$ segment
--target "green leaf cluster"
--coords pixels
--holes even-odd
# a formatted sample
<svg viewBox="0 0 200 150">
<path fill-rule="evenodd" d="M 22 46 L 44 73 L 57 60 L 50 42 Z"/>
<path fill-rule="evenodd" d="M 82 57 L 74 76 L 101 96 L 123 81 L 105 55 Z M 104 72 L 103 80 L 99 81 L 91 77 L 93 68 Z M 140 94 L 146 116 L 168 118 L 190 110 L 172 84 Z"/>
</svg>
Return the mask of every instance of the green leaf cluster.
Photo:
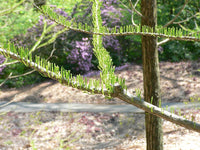
<svg viewBox="0 0 200 150">
<path fill-rule="evenodd" d="M 10 0 L 6 1 L 4 0 L 0 0 L 0 9 L 3 11 L 0 11 L 0 35 L 1 37 L 0 42 L 4 42 L 8 41 L 14 37 L 15 36 L 26 32 L 28 28 L 34 24 L 38 19 L 39 13 L 35 12 L 34 11 L 30 2 L 26 2 L 25 0 L 19 0 L 21 1 L 15 0 Z"/>
</svg>

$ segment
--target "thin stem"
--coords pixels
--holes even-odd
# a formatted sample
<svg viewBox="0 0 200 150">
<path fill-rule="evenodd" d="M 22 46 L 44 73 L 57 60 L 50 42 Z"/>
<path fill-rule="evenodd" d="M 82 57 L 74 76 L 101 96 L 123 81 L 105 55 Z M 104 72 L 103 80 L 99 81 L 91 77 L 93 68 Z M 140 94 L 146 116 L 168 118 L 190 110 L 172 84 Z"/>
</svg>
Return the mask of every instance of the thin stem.
<svg viewBox="0 0 200 150">
<path fill-rule="evenodd" d="M 2 105 L 0 105 L 0 108 L 2 108 L 16 101 L 16 99 L 17 95 L 15 95 L 13 99 L 10 101 Z"/>
<path fill-rule="evenodd" d="M 188 2 L 188 0 L 186 0 L 186 1 L 182 8 L 177 14 L 174 18 L 164 25 L 163 27 L 166 27 L 173 23 L 178 17 L 178 15 L 179 17 L 182 11 L 183 11 L 185 7 Z"/>
<path fill-rule="evenodd" d="M 132 23 L 134 26 L 138 26 L 139 25 L 135 24 L 134 19 L 134 10 L 132 9 L 131 19 Z M 132 0 L 129 0 L 131 7 L 135 9 L 135 7 L 136 7 L 138 2 L 140 1 L 138 0 L 137 0 L 134 6 L 133 5 L 131 1 Z"/>
<path fill-rule="evenodd" d="M 158 43 L 157 45 L 159 46 L 171 40 L 168 38 L 159 42 Z"/>
<path fill-rule="evenodd" d="M 93 35 L 93 34 L 97 35 L 110 36 L 118 36 L 135 35 L 140 35 L 151 36 L 155 36 L 163 38 L 168 38 L 173 40 L 194 41 L 200 41 L 200 38 L 189 36 L 181 36 L 169 35 L 171 34 L 167 35 L 166 32 L 164 35 L 163 33 L 149 32 L 134 31 L 126 32 L 126 31 L 122 33 L 116 32 L 118 33 L 109 33 L 105 32 L 101 33 L 99 32 L 89 31 L 82 29 L 81 29 L 71 26 L 64 24 L 63 24 L 61 20 L 57 20 L 56 18 L 56 20 L 51 16 L 50 16 L 42 10 L 40 9 L 43 14 L 44 14 L 50 19 L 56 22 L 56 23 L 68 28 L 69 30 L 73 30 L 78 32 L 82 32 L 84 33 Z"/>
<path fill-rule="evenodd" d="M 43 20 L 44 24 L 43 31 L 40 37 L 34 45 L 29 52 L 30 55 L 33 51 L 35 51 L 39 44 L 40 44 L 46 33 L 46 31 L 47 23 L 45 19 Z"/>
<path fill-rule="evenodd" d="M 184 20 L 177 22 L 173 22 L 173 24 L 180 24 L 186 22 L 195 17 L 198 15 L 200 15 L 200 12 L 199 12 L 195 14 L 188 18 L 187 18 Z"/>
<path fill-rule="evenodd" d="M 12 74 L 11 72 L 8 77 L 0 84 L 0 88 L 9 78 L 10 76 L 11 78 Z"/>
<path fill-rule="evenodd" d="M 132 11 L 136 12 L 140 17 L 144 17 L 143 16 L 140 12 L 135 9 L 135 7 L 139 1 L 140 0 L 137 0 L 135 5 L 134 7 L 131 1 L 132 0 L 129 0 L 129 1 L 131 5 Z"/>
<path fill-rule="evenodd" d="M 30 70 L 32 71 L 26 72 L 26 73 L 14 76 L 11 76 L 7 79 L 11 79 L 20 77 L 28 75 L 36 71 L 34 70 Z"/>
<path fill-rule="evenodd" d="M 0 16 L 2 16 L 12 13 L 18 6 L 22 4 L 25 0 L 22 0 L 14 6 L 8 9 L 4 10 L 0 12 Z"/>
<path fill-rule="evenodd" d="M 1 64 L 0 67 L 1 67 L 14 64 L 19 63 L 19 61 L 12 61 L 14 62 L 5 63 Z"/>
</svg>

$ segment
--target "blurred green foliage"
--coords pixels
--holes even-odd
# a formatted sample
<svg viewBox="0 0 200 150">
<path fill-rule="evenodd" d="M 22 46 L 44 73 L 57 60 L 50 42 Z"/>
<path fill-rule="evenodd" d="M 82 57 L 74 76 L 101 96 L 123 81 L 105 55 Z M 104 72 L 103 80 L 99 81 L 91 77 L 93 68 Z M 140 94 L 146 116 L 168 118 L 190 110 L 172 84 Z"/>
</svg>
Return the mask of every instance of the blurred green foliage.
<svg viewBox="0 0 200 150">
<path fill-rule="evenodd" d="M 73 7 L 77 4 L 78 4 L 82 1 L 80 0 L 47 0 L 47 5 L 56 5 L 58 9 L 59 8 L 64 8 L 65 12 L 70 13 L 73 11 Z"/>
<path fill-rule="evenodd" d="M 184 60 L 196 60 L 200 58 L 200 43 L 198 42 L 178 41 L 170 41 L 166 43 L 162 45 L 161 44 L 163 51 L 159 53 L 161 54 L 159 56 L 161 60 L 167 61 L 171 61 L 176 62 Z M 192 1 L 189 0 L 187 4 L 178 17 L 170 27 L 175 26 L 173 27 L 183 28 L 184 30 L 188 30 L 192 33 L 193 32 L 200 32 L 200 28 L 197 26 L 200 25 L 200 15 L 199 11 L 200 5 L 200 0 L 196 0 Z M 162 0 L 157 0 L 158 4 L 158 24 L 160 25 L 164 25 L 169 21 L 175 17 L 182 8 L 185 2 L 185 0 L 176 0 L 172 1 Z M 163 39 L 159 39 L 160 42 Z"/>
<path fill-rule="evenodd" d="M 22 36 L 27 33 L 27 29 L 28 29 L 35 25 L 38 21 L 41 14 L 40 12 L 36 11 L 32 4 L 33 0 L 29 1 L 25 1 L 10 13 L 2 16 L 0 16 L 0 43 L 3 43 L 9 41 L 15 37 L 18 36 Z M 19 87 L 23 85 L 33 84 L 34 83 L 39 82 L 45 79 L 44 77 L 40 76 L 40 74 L 36 72 L 26 76 L 15 78 L 7 80 L 5 85 L 8 87 Z M 2 75 L 1 73 L 0 76 L 0 83 L 3 82 L 6 77 L 12 72 L 14 76 L 19 75 L 32 70 L 20 63 L 16 64 L 10 65 L 5 68 Z M 77 3 L 81 1 L 79 0 L 72 0 L 74 1 L 66 0 L 48 0 L 46 5 L 55 5 L 60 8 L 65 8 L 66 13 L 67 12 L 71 14 L 73 6 Z M 20 0 L 10 0 L 6 1 L 4 0 L 0 0 L 0 9 L 2 10 L 6 10 L 11 8 L 15 6 L 19 1 Z"/>
<path fill-rule="evenodd" d="M 17 35 L 24 34 L 26 33 L 27 29 L 34 25 L 38 20 L 39 13 L 34 11 L 34 10 L 31 3 L 25 2 L 24 2 L 10 13 L 2 16 L 0 16 L 0 42 L 2 43 L 8 41 Z M 10 0 L 6 1 L 4 0 L 0 0 L 0 10 L 5 10 L 11 8 L 18 2 L 20 2 L 17 0 Z"/>
</svg>

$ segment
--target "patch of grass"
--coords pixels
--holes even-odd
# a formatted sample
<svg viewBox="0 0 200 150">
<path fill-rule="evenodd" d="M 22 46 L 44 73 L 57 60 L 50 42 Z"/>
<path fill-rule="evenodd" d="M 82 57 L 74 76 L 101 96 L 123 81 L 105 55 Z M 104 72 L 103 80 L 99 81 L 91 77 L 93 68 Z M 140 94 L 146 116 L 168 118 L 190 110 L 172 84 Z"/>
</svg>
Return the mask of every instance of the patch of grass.
<svg viewBox="0 0 200 150">
<path fill-rule="evenodd" d="M 3 143 L 6 145 L 12 145 L 14 143 L 10 140 L 7 141 Z"/>
</svg>

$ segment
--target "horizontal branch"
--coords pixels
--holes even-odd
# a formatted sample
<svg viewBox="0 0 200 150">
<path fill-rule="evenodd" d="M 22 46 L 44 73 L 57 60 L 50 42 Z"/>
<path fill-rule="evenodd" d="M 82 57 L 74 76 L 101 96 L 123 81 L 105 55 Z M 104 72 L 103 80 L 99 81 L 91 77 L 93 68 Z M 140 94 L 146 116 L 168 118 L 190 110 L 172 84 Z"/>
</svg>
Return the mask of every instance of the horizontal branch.
<svg viewBox="0 0 200 150">
<path fill-rule="evenodd" d="M 186 22 L 199 15 L 200 17 L 200 12 L 197 12 L 197 13 L 188 18 L 187 18 L 184 20 L 179 21 L 177 22 L 173 22 L 173 24 L 178 24 Z"/>
<path fill-rule="evenodd" d="M 123 36 L 132 35 L 151 36 L 155 36 L 163 38 L 168 38 L 172 40 L 194 41 L 200 41 L 200 35 L 194 33 L 194 35 L 190 34 L 191 33 L 183 34 L 181 33 L 184 32 L 180 29 L 158 27 L 154 30 L 158 32 L 154 32 L 154 31 L 152 28 L 144 26 L 144 27 L 139 26 L 133 27 L 135 26 L 124 26 L 119 29 L 119 31 L 116 27 L 109 29 L 106 27 L 104 25 L 101 31 L 102 32 L 94 32 L 93 28 L 89 26 L 86 23 L 85 25 L 79 24 L 74 24 L 66 19 L 65 17 L 57 15 L 51 8 L 47 8 L 43 7 L 42 9 L 39 8 L 42 13 L 51 20 L 55 22 L 60 25 L 64 26 L 64 27 L 70 29 L 68 30 L 73 30 L 78 32 L 82 32 L 87 34 L 91 34 L 107 36 Z"/>
<path fill-rule="evenodd" d="M 29 67 L 42 74 L 47 77 L 51 78 L 51 79 L 59 81 L 61 84 L 65 84 L 65 85 L 73 87 L 78 89 L 87 91 L 92 93 L 99 94 L 103 94 L 108 96 L 112 96 L 115 97 L 115 95 L 114 93 L 110 93 L 105 89 L 102 93 L 102 88 L 99 88 L 97 89 L 93 87 L 88 88 L 86 85 L 76 85 L 79 84 L 75 81 L 70 81 L 64 78 L 62 78 L 61 74 L 57 74 L 51 71 L 50 71 L 34 62 L 31 61 L 24 58 L 22 58 L 18 55 L 14 53 L 1 48 L 0 49 L 0 54 L 5 55 L 3 56 L 9 57 L 13 59 L 17 60 Z"/>
<path fill-rule="evenodd" d="M 53 20 L 54 21 L 60 25 L 61 25 L 69 29 L 69 30 L 73 30 L 78 32 L 82 32 L 84 33 L 93 35 L 93 34 L 97 35 L 108 36 L 124 36 L 131 35 L 150 36 L 154 37 L 155 36 L 162 38 L 169 38 L 171 40 L 175 40 L 190 41 L 195 41 L 200 42 L 200 38 L 196 38 L 191 36 L 182 36 L 180 37 L 168 35 L 154 32 L 150 33 L 151 32 L 140 32 L 134 31 L 136 32 L 131 32 L 115 33 L 101 33 L 89 31 L 73 27 L 67 26 L 62 24 L 57 21 Z"/>
<path fill-rule="evenodd" d="M 200 133 L 200 124 L 186 119 L 181 116 L 179 116 L 173 113 L 171 113 L 167 111 L 162 108 L 160 108 L 147 102 L 140 98 L 136 97 L 135 97 L 131 94 L 124 90 L 121 90 L 120 87 L 116 87 L 119 88 L 114 90 L 117 90 L 119 94 L 116 96 L 120 99 L 143 110 L 149 113 L 159 117 L 176 124 L 188 129 L 195 131 Z"/>
<path fill-rule="evenodd" d="M 36 71 L 34 70 L 33 70 L 26 72 L 26 73 L 14 76 L 11 76 L 7 79 L 11 79 L 25 76 L 33 73 L 34 72 Z"/>
<path fill-rule="evenodd" d="M 103 90 L 100 88 L 96 89 L 98 88 L 89 87 L 85 85 L 79 85 L 74 81 L 70 81 L 64 78 L 60 75 L 45 69 L 45 68 L 31 61 L 24 58 L 22 58 L 18 55 L 4 49 L 0 48 L 0 53 L 8 57 L 18 60 L 37 71 L 50 78 L 56 80 L 65 85 L 73 87 L 82 90 L 97 94 L 103 94 L 109 96 L 116 97 L 124 101 L 141 109 L 149 113 L 157 116 L 176 124 L 182 126 L 186 128 L 200 133 L 200 124 L 192 121 L 190 121 L 182 117 L 169 112 L 164 110 L 163 108 L 160 108 L 149 103 L 137 97 L 135 97 L 122 88 L 119 84 L 115 84 L 113 88 L 113 93 L 109 93 L 107 90 Z"/>
<path fill-rule="evenodd" d="M 1 64 L 0 67 L 6 66 L 14 64 L 19 63 L 19 61 L 11 61 L 13 62 L 5 63 Z"/>
<path fill-rule="evenodd" d="M 157 43 L 157 46 L 159 46 L 171 40 L 167 38 L 168 39 L 165 39 Z"/>
</svg>

